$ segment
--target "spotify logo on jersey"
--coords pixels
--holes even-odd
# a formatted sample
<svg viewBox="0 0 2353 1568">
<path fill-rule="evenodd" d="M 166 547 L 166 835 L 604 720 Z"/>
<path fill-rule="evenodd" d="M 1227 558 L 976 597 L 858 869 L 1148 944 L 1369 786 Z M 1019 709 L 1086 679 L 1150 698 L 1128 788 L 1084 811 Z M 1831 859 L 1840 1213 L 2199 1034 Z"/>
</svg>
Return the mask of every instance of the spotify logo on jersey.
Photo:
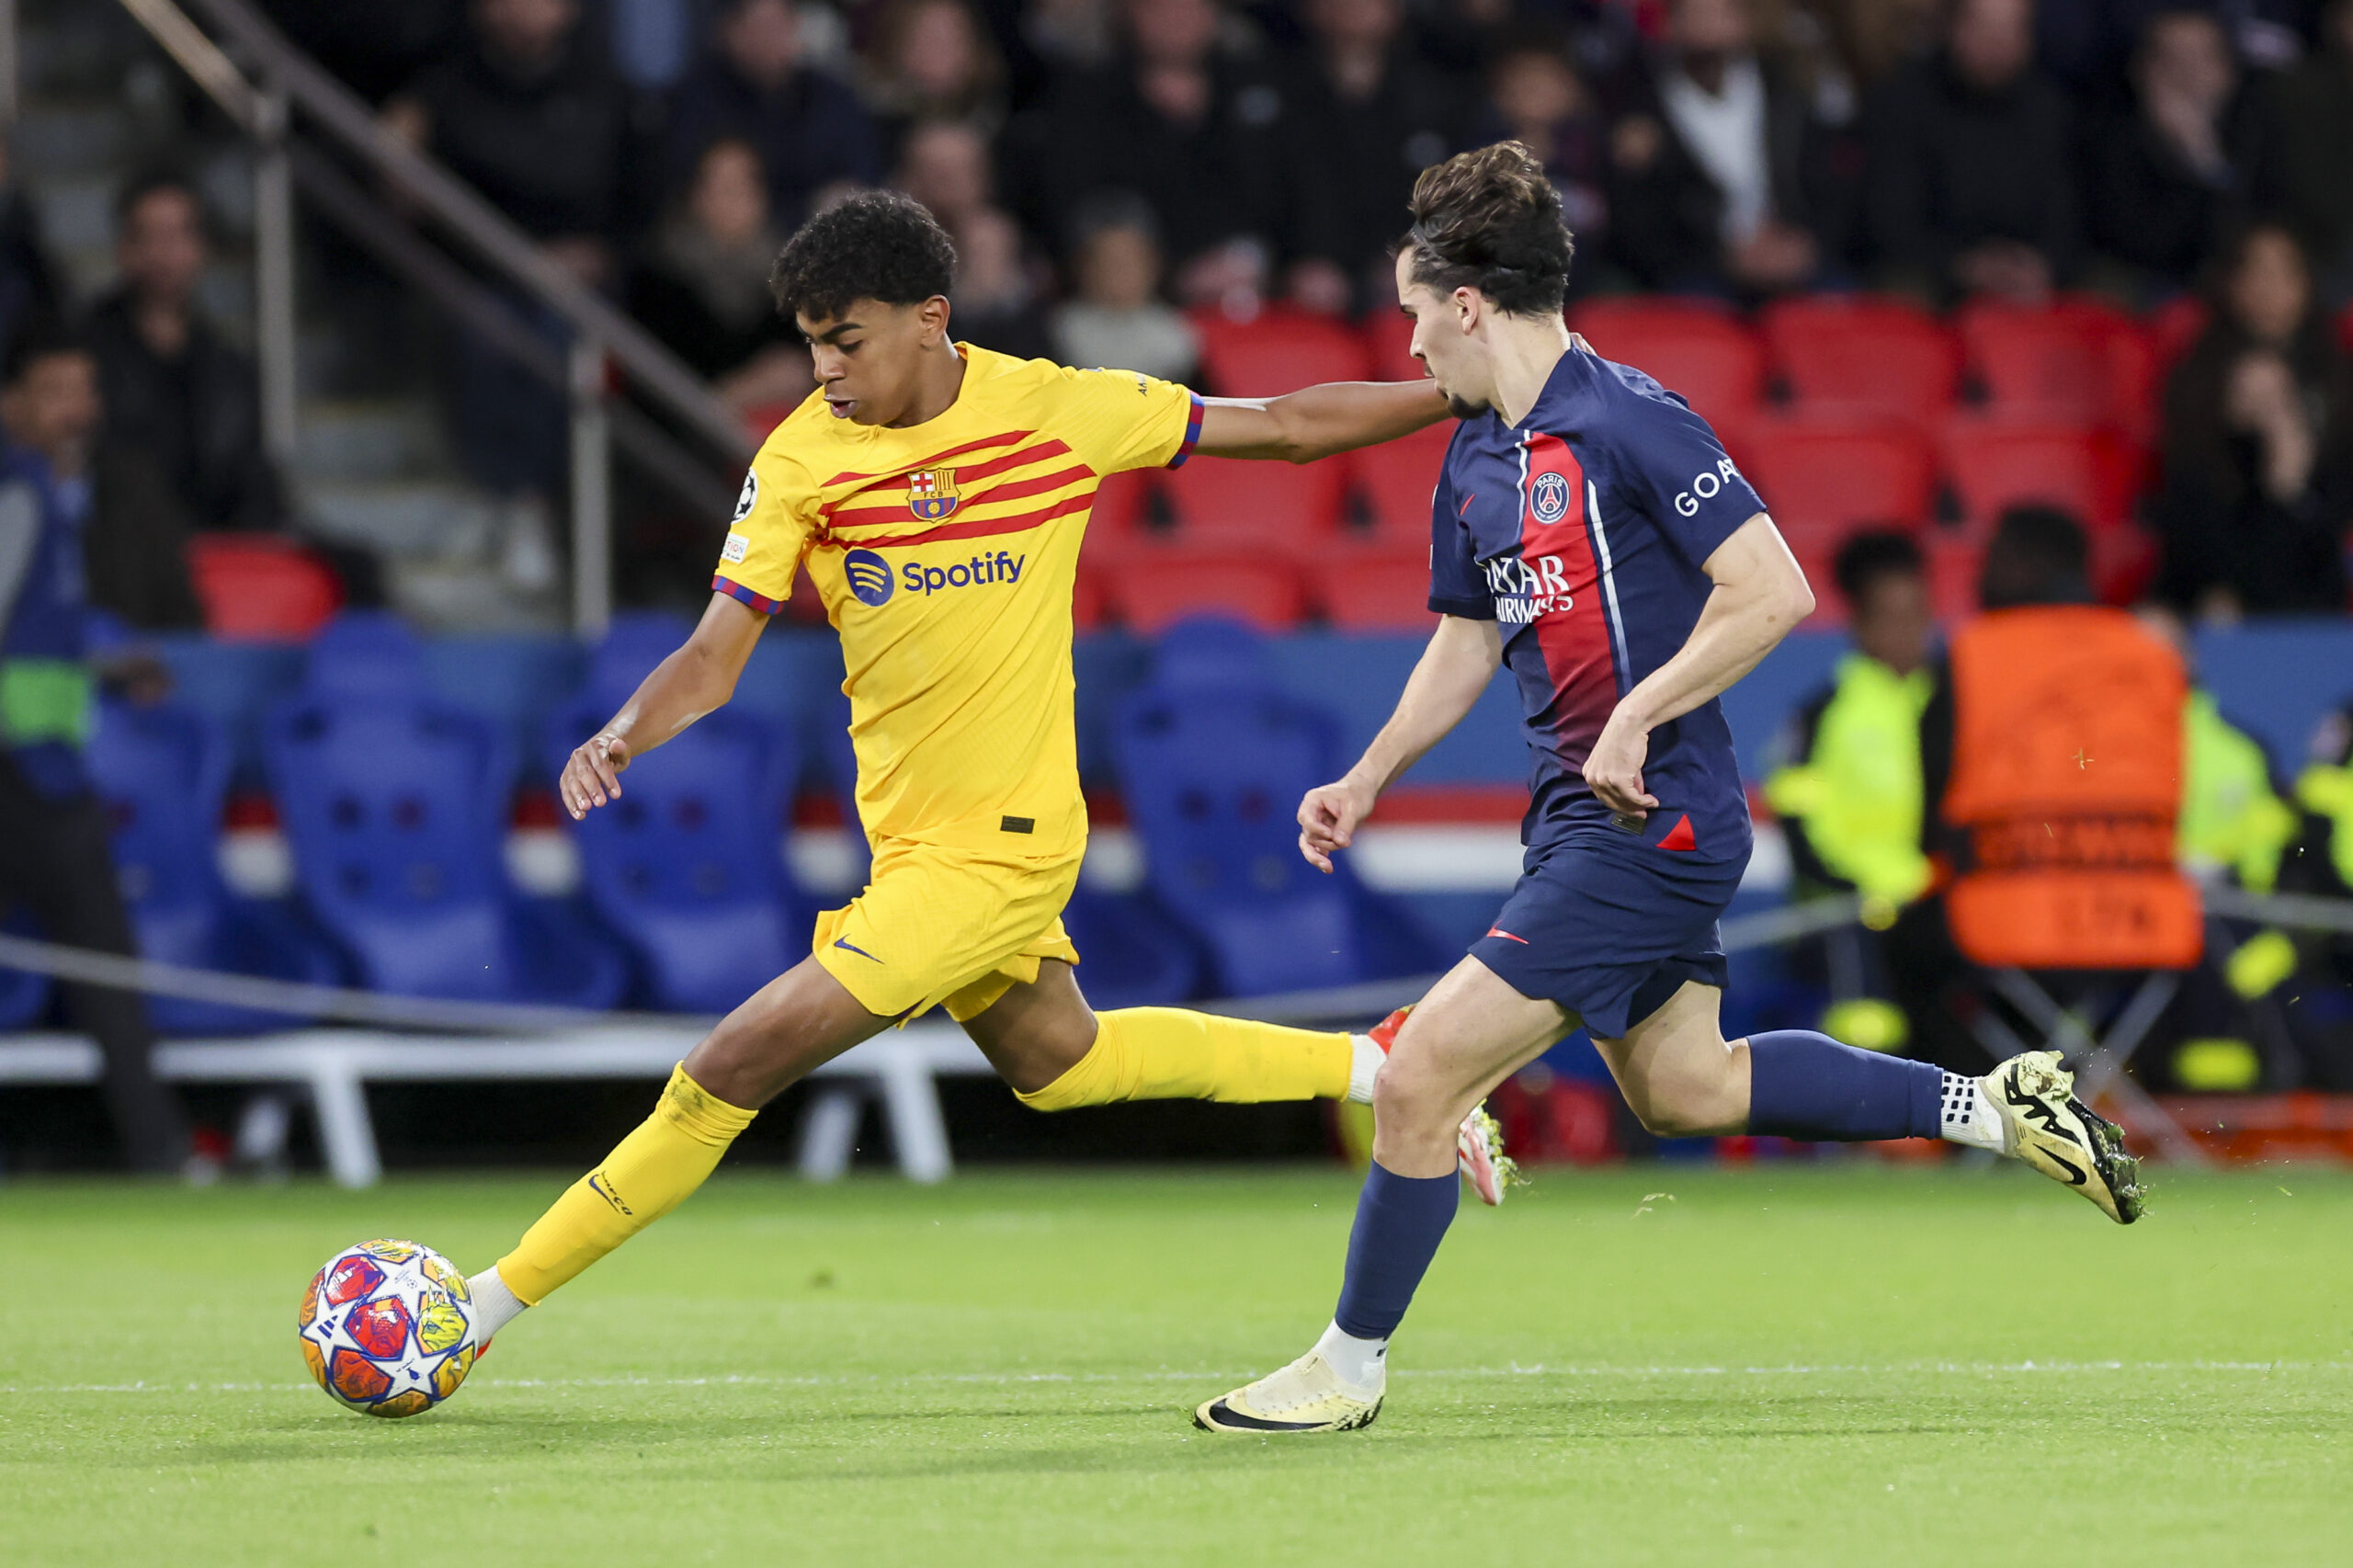
<svg viewBox="0 0 2353 1568">
<path fill-rule="evenodd" d="M 861 602 L 870 607 L 880 607 L 891 599 L 894 586 L 894 577 L 890 564 L 880 555 L 870 551 L 860 549 L 849 551 L 844 559 L 845 576 L 851 593 Z"/>
</svg>

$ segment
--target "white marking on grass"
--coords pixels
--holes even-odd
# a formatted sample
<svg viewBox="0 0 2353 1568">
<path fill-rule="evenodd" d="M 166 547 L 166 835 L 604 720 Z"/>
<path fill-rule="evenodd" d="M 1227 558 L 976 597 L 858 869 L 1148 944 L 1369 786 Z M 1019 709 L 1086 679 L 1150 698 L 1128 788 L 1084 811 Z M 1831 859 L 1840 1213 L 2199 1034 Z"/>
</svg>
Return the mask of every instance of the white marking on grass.
<svg viewBox="0 0 2353 1568">
<path fill-rule="evenodd" d="M 1852 1376 L 1922 1374 L 1969 1376 L 2168 1372 L 2353 1372 L 2353 1361 L 2258 1361 L 2195 1359 L 2183 1361 L 2118 1361 L 1928 1362 L 1880 1364 L 1794 1364 L 1779 1366 L 1519 1366 L 1392 1369 L 1392 1377 L 1424 1380 L 1529 1377 L 1596 1378 Z M 699 1377 L 474 1378 L 471 1387 L 550 1390 L 610 1388 L 869 1387 L 922 1384 L 966 1384 L 1207 1382 L 1250 1375 L 1230 1369 L 1189 1371 L 973 1373 L 816 1375 L 727 1374 Z M 0 1386 L 0 1396 L 312 1392 L 317 1385 L 300 1382 L 139 1382 Z"/>
</svg>

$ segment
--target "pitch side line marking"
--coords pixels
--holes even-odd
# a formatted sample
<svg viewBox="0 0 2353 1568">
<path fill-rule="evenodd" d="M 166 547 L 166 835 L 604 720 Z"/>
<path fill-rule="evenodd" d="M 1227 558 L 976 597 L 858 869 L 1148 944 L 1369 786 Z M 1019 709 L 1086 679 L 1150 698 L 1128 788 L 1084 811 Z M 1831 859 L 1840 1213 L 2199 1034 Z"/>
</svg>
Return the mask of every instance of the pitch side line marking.
<svg viewBox="0 0 2353 1568">
<path fill-rule="evenodd" d="M 2008 1363 L 1945 1362 L 1763 1366 L 1518 1366 L 1392 1370 L 1392 1377 L 1424 1380 L 1527 1377 L 1595 1378 L 1931 1374 L 1977 1376 L 2038 1373 L 2075 1374 L 2109 1372 L 2353 1372 L 2353 1361 L 2029 1361 Z M 689 1378 L 473 1379 L 468 1386 L 517 1389 L 800 1387 L 882 1387 L 908 1384 L 1110 1383 L 1167 1381 L 1209 1381 L 1248 1375 L 1242 1370 L 923 1374 L 851 1377 L 740 1374 Z M 141 1393 L 311 1392 L 316 1385 L 306 1382 L 137 1382 L 0 1387 L 0 1396 Z"/>
</svg>

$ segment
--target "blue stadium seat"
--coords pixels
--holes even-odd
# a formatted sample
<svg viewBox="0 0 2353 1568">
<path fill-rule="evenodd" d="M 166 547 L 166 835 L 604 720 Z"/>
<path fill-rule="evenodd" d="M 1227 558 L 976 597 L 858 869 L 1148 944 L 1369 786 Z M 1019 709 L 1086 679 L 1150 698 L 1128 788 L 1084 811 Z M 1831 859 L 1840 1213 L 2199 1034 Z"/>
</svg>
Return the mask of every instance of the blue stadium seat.
<svg viewBox="0 0 2353 1568">
<path fill-rule="evenodd" d="M 310 983 L 335 984 L 342 976 L 333 949 L 288 907 L 233 896 L 219 874 L 216 850 L 230 769 L 229 744 L 220 727 L 195 710 L 174 703 L 142 708 L 110 700 L 103 706 L 85 758 L 108 815 L 118 873 L 141 953 L 156 961 Z M 156 995 L 148 1004 L 156 1030 L 170 1035 L 224 1035 L 286 1028 L 300 1020 L 294 1016 Z"/>
<path fill-rule="evenodd" d="M 658 664 L 688 641 L 694 625 L 682 616 L 665 611 L 629 611 L 616 614 L 591 653 L 583 693 L 584 700 L 607 706 L 582 737 L 612 715 Z"/>
<path fill-rule="evenodd" d="M 422 644 L 404 620 L 385 610 L 355 610 L 341 613 L 321 629 L 310 643 L 303 684 L 305 694 L 324 700 L 417 700 L 428 693 Z"/>
<path fill-rule="evenodd" d="M 727 1012 L 807 954 L 813 909 L 792 884 L 779 851 L 800 766 L 797 749 L 780 727 L 732 708 L 711 714 L 628 767 L 620 798 L 569 826 L 581 851 L 588 903 L 636 954 L 650 1005 L 662 1010 L 699 1013 Z M 544 747 L 551 766 L 559 769 L 580 736 L 593 733 L 645 673 L 682 640 L 681 628 L 645 618 L 616 631 L 592 656 L 590 681 L 578 704 L 552 722 Z"/>
<path fill-rule="evenodd" d="M 1197 940 L 1148 894 L 1124 895 L 1100 892 L 1081 883 L 1063 914 L 1066 928 L 1083 959 L 1077 974 L 1087 1001 L 1097 1009 L 1177 1004 L 1201 994 L 1206 966 Z"/>
<path fill-rule="evenodd" d="M 1426 944 L 1345 868 L 1328 878 L 1306 864 L 1298 854 L 1293 813 L 1302 793 L 1338 772 L 1336 724 L 1329 715 L 1282 694 L 1267 673 L 1264 653 L 1241 628 L 1215 624 L 1172 629 L 1155 678 L 1124 702 L 1115 728 L 1115 759 L 1132 822 L 1146 848 L 1150 888 L 1209 947 L 1218 984 L 1226 994 L 1245 995 L 1348 983 L 1434 962 Z"/>
<path fill-rule="evenodd" d="M 264 756 L 309 908 L 354 956 L 363 983 L 386 992 L 484 1000 L 518 1000 L 605 1008 L 618 1004 L 627 986 L 627 964 L 586 925 L 515 895 L 505 871 L 501 843 L 513 772 L 512 758 L 487 721 L 420 699 L 325 699 L 313 693 L 280 707 L 267 723 Z"/>
</svg>

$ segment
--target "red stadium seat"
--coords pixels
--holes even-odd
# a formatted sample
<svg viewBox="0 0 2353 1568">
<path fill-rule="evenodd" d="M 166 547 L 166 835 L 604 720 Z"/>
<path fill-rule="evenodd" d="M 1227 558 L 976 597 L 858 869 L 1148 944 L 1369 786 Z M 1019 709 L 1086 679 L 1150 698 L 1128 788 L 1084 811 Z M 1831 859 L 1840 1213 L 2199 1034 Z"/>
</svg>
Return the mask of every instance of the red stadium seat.
<svg viewBox="0 0 2353 1568">
<path fill-rule="evenodd" d="M 2168 369 L 2184 357 L 2207 328 L 2211 313 L 2205 302 L 2195 295 L 2184 294 L 2148 312 L 2143 320 L 2143 333 L 2149 342 L 2161 371 Z"/>
<path fill-rule="evenodd" d="M 187 558 L 193 586 L 203 608 L 208 631 L 223 639 L 266 641 L 307 639 L 341 608 L 341 586 L 334 572 L 313 552 L 290 540 L 267 536 L 200 534 L 188 541 Z"/>
<path fill-rule="evenodd" d="M 2131 454 L 2110 437 L 2075 427 L 1962 416 L 1949 421 L 1941 435 L 1945 472 L 1958 498 L 1964 525 L 1981 539 L 2007 506 L 2046 503 L 2065 509 L 2094 532 L 2120 524 L 2130 512 L 2135 469 Z"/>
<path fill-rule="evenodd" d="M 1346 558 L 1313 573 L 1313 587 L 1319 610 L 1334 628 L 1347 631 L 1429 633 L 1438 619 L 1427 608 L 1430 577 L 1427 550 L 1417 554 L 1370 554 L 1358 558 Z"/>
<path fill-rule="evenodd" d="M 1368 527 L 1367 542 L 1402 549 L 1409 544 L 1426 550 L 1429 537 L 1431 498 L 1455 426 L 1450 422 L 1443 422 L 1407 437 L 1355 451 L 1347 460 L 1352 488 Z"/>
<path fill-rule="evenodd" d="M 1146 470 L 1114 473 L 1102 480 L 1091 508 L 1086 551 L 1090 557 L 1105 557 L 1123 552 L 1141 543 L 1162 476 L 1161 471 Z"/>
<path fill-rule="evenodd" d="M 1195 616 L 1222 614 L 1266 631 L 1286 631 L 1301 620 L 1304 608 L 1300 569 L 1288 561 L 1261 554 L 1229 554 L 1171 551 L 1160 557 L 1118 563 L 1108 573 L 1110 596 L 1131 631 L 1154 635 L 1178 620 Z"/>
<path fill-rule="evenodd" d="M 1865 296 L 1819 296 L 1787 300 L 1766 308 L 1760 323 L 1775 365 L 1800 410 L 1910 419 L 1932 426 L 1950 406 L 1958 391 L 1960 347 L 1950 330 L 1924 310 L 1902 300 Z"/>
<path fill-rule="evenodd" d="M 2112 309 L 2094 301 L 2069 299 L 2040 309 L 1991 301 L 1974 302 L 1959 312 L 1958 324 L 1971 367 L 1984 392 L 1989 410 L 2004 416 L 2115 429 L 2144 442 L 2153 431 L 2157 356 L 2135 323 Z"/>
<path fill-rule="evenodd" d="M 1358 330 L 1367 358 L 1369 375 L 1374 380 L 1393 381 L 1421 379 L 1426 373 L 1420 362 L 1412 357 L 1410 346 L 1414 322 L 1401 311 L 1379 309 L 1367 312 Z"/>
<path fill-rule="evenodd" d="M 1097 566 L 1088 553 L 1083 553 L 1075 574 L 1073 604 L 1074 624 L 1076 631 L 1083 632 L 1097 630 L 1108 619 L 1108 591 L 1105 583 L 1103 571 Z"/>
<path fill-rule="evenodd" d="M 1248 547 L 1292 555 L 1329 547 L 1340 525 L 1345 472 L 1339 463 L 1323 461 L 1301 465 L 1274 461 L 1196 457 L 1161 477 L 1160 488 L 1176 525 L 1171 541 L 1187 546 Z"/>
<path fill-rule="evenodd" d="M 1938 620 L 1949 629 L 1979 614 L 1978 587 L 1984 553 L 1984 542 L 1974 539 L 1937 534 L 1923 540 L 1928 566 L 1930 597 Z"/>
<path fill-rule="evenodd" d="M 1841 422 L 1789 419 L 1759 422 L 1742 436 L 1737 460 L 1794 550 L 1829 550 L 1859 528 L 1877 527 L 1918 530 L 1932 519 L 1937 492 L 1935 454 L 1929 441 L 1915 428 L 1900 422 Z"/>
<path fill-rule="evenodd" d="M 1684 399 L 1711 424 L 1736 423 L 1751 416 L 1763 397 L 1766 354 L 1754 333 L 1727 312 L 1703 305 L 1651 300 L 1595 301 L 1578 307 L 1571 313 L 1571 327 L 1583 334 L 1604 358 L 1639 369 Z"/>
<path fill-rule="evenodd" d="M 1275 395 L 1321 381 L 1365 380 L 1369 372 L 1364 343 L 1346 323 L 1333 318 L 1279 310 L 1267 311 L 1249 322 L 1237 322 L 1214 310 L 1200 310 L 1190 316 L 1201 343 L 1201 377 L 1207 389 L 1221 396 L 1253 397 Z"/>
</svg>

